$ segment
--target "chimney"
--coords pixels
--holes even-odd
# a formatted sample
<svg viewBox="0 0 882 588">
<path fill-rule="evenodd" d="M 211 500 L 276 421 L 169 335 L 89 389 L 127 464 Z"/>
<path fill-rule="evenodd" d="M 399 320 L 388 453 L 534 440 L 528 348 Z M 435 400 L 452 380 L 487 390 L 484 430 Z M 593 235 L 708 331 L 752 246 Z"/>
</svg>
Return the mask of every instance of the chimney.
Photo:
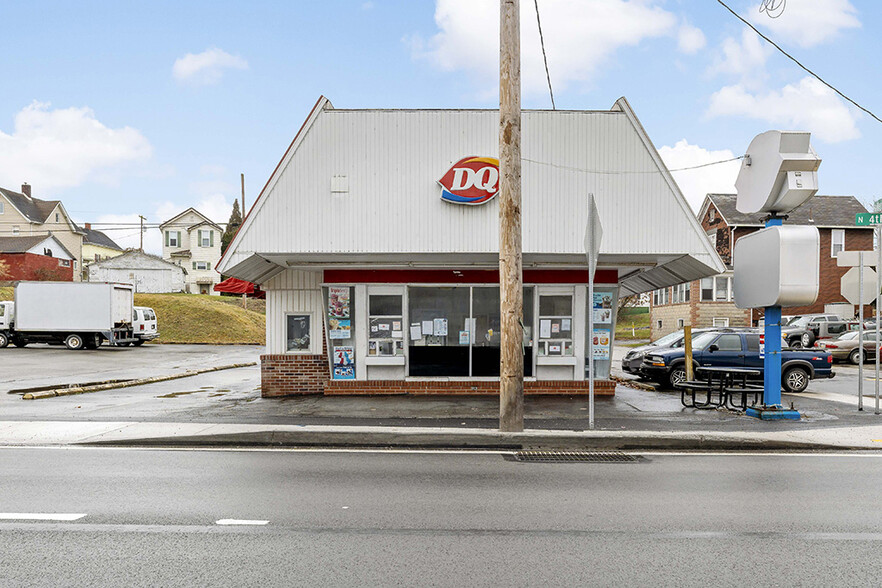
<svg viewBox="0 0 882 588">
<path fill-rule="evenodd" d="M 21 189 L 22 193 L 29 198 L 31 198 L 31 187 L 28 183 L 23 183 Z"/>
<path fill-rule="evenodd" d="M 91 230 L 91 223 L 85 223 L 84 225 L 86 230 Z"/>
</svg>

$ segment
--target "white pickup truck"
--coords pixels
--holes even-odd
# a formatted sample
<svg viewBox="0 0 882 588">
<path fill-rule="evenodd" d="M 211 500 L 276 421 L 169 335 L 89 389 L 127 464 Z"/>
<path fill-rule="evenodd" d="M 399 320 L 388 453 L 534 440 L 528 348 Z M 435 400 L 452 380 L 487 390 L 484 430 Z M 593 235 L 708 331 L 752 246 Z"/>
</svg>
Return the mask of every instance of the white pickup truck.
<svg viewBox="0 0 882 588">
<path fill-rule="evenodd" d="M 35 342 L 62 343 L 72 350 L 85 348 L 95 349 L 105 340 L 114 345 L 123 345 L 140 341 L 135 335 L 133 327 L 133 285 L 115 283 L 40 282 L 18 282 L 15 288 L 15 301 L 0 301 L 0 349 L 11 343 L 19 348 Z"/>
</svg>

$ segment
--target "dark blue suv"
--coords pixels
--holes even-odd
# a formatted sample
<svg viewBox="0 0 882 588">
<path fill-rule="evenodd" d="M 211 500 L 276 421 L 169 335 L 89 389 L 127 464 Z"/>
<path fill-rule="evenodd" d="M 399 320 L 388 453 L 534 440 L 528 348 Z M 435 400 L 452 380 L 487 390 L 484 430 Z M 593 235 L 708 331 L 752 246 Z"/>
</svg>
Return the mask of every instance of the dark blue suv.
<svg viewBox="0 0 882 588">
<path fill-rule="evenodd" d="M 760 335 L 756 333 L 731 333 L 709 332 L 693 337 L 693 361 L 695 366 L 742 367 L 760 370 L 761 375 L 764 368 L 764 360 L 760 355 Z M 811 379 L 820 378 L 832 378 L 835 374 L 832 369 L 832 357 L 829 353 L 818 350 L 783 350 L 782 355 L 782 387 L 789 392 L 799 392 L 804 391 Z M 685 380 L 685 348 L 655 350 L 646 355 L 640 368 L 642 375 L 661 384 L 673 386 Z"/>
</svg>

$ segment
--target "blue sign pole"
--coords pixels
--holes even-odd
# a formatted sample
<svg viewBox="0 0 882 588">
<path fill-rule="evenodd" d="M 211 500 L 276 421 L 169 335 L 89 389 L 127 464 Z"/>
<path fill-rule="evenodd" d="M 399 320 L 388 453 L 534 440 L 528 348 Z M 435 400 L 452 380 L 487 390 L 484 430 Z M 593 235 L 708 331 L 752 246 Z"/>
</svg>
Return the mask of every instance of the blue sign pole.
<svg viewBox="0 0 882 588">
<path fill-rule="evenodd" d="M 785 410 L 782 404 L 781 393 L 782 344 L 781 325 L 782 308 L 779 306 L 765 307 L 764 322 L 764 391 L 763 406 L 759 408 L 753 407 L 747 409 L 746 415 L 766 420 L 797 420 L 801 417 L 796 410 Z M 779 226 L 783 224 L 783 218 L 773 216 L 767 220 L 766 227 Z"/>
</svg>

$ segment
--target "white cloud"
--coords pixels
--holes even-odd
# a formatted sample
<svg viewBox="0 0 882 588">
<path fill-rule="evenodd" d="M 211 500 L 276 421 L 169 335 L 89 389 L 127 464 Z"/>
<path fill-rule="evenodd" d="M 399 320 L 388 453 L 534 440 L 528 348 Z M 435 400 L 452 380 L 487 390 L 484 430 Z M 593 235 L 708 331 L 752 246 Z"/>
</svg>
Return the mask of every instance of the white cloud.
<svg viewBox="0 0 882 588">
<path fill-rule="evenodd" d="M 735 183 L 741 164 L 739 160 L 671 173 L 693 210 L 698 211 L 707 193 L 735 193 Z M 734 158 L 735 154 L 729 150 L 710 151 L 697 145 L 690 144 L 684 139 L 677 142 L 673 147 L 663 146 L 658 150 L 666 166 L 670 169 L 686 168 Z"/>
<path fill-rule="evenodd" d="M 742 84 L 757 87 L 766 77 L 765 66 L 768 59 L 774 49 L 764 41 L 750 29 L 745 28 L 742 32 L 741 41 L 728 36 L 721 45 L 721 53 L 711 67 L 711 73 L 731 74 L 740 77 Z"/>
<path fill-rule="evenodd" d="M 693 54 L 704 48 L 706 44 L 706 39 L 702 30 L 689 24 L 684 22 L 680 27 L 678 33 L 678 49 L 682 52 L 688 54 Z"/>
<path fill-rule="evenodd" d="M 657 5 L 657 0 L 559 0 L 555 2 L 540 3 L 540 12 L 551 78 L 554 86 L 563 89 L 571 83 L 588 83 L 597 67 L 606 62 L 618 48 L 638 45 L 643 39 L 674 34 L 678 18 Z M 491 95 L 497 91 L 499 39 L 499 3 L 491 0 L 477 0 L 470 2 L 459 0 L 437 0 L 435 18 L 439 31 L 428 42 L 416 36 L 410 39 L 414 57 L 427 60 L 444 71 L 465 71 L 480 81 L 482 94 Z M 547 92 L 547 87 L 533 2 L 521 2 L 522 89 L 526 93 Z"/>
<path fill-rule="evenodd" d="M 26 181 L 33 185 L 36 197 L 48 190 L 81 185 L 88 180 L 93 180 L 126 163 L 148 160 L 152 152 L 151 145 L 139 131 L 131 127 L 109 128 L 96 119 L 94 111 L 87 107 L 52 110 L 49 104 L 35 101 L 15 115 L 12 134 L 0 133 L 0 186 L 15 188 Z"/>
<path fill-rule="evenodd" d="M 232 55 L 218 48 L 210 48 L 203 52 L 196 54 L 189 53 L 175 61 L 172 72 L 175 79 L 179 81 L 200 85 L 207 85 L 219 82 L 227 69 L 248 69 L 248 62 L 241 57 Z"/>
<path fill-rule="evenodd" d="M 770 30 L 774 35 L 768 35 L 777 42 L 789 43 L 805 48 L 816 46 L 835 39 L 843 30 L 862 27 L 856 15 L 857 11 L 848 0 L 803 0 L 786 3 L 784 10 L 778 18 L 770 18 L 764 13 L 759 12 L 760 5 L 756 4 L 748 11 L 749 19 L 755 24 Z"/>
<path fill-rule="evenodd" d="M 856 122 L 859 115 L 857 111 L 849 108 L 845 102 L 815 78 L 805 77 L 797 84 L 788 84 L 779 91 L 751 94 L 741 85 L 726 86 L 712 95 L 707 115 L 712 116 L 741 116 L 761 120 L 787 130 L 807 130 L 820 140 L 833 143 L 861 137 Z"/>
</svg>

